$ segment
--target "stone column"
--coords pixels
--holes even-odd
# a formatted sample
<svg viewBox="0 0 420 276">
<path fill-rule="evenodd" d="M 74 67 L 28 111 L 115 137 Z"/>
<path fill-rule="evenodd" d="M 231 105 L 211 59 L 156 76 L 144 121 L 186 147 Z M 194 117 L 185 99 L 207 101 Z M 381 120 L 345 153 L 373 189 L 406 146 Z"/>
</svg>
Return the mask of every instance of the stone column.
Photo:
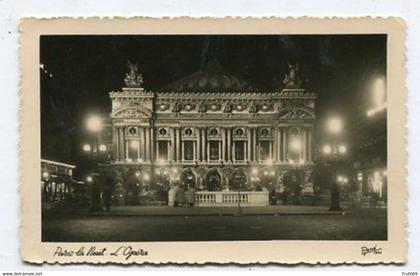
<svg viewBox="0 0 420 276">
<path fill-rule="evenodd" d="M 226 160 L 226 129 L 224 128 L 220 129 L 222 130 L 222 141 L 221 145 L 222 149 L 222 159 L 224 163 Z"/>
<path fill-rule="evenodd" d="M 227 157 L 228 161 L 232 161 L 232 137 L 231 139 L 232 133 L 232 128 L 228 128 L 227 131 Z"/>
<path fill-rule="evenodd" d="M 312 128 L 309 128 L 308 131 L 308 162 L 313 162 L 312 157 Z"/>
<path fill-rule="evenodd" d="M 121 127 L 119 129 L 120 136 L 119 134 L 120 154 L 120 160 L 123 161 L 126 159 L 125 154 L 125 144 L 124 129 L 125 128 Z"/>
<path fill-rule="evenodd" d="M 252 130 L 251 128 L 247 128 L 246 131 L 248 136 L 248 140 L 246 141 L 247 147 L 247 149 L 244 149 L 245 153 L 245 161 L 251 161 L 252 142 Z"/>
<path fill-rule="evenodd" d="M 114 125 L 112 128 L 112 141 L 113 145 L 112 152 L 113 160 L 116 161 L 118 160 L 118 131 L 116 127 Z"/>
<path fill-rule="evenodd" d="M 180 128 L 175 128 L 175 129 L 174 133 L 175 131 L 176 143 L 176 160 L 179 161 L 181 160 L 181 155 L 179 154 L 181 154 L 180 150 L 181 146 L 180 131 Z"/>
<path fill-rule="evenodd" d="M 204 128 L 201 129 L 202 151 L 202 159 L 204 163 L 207 159 L 206 153 L 207 149 L 206 138 L 206 129 Z"/>
<path fill-rule="evenodd" d="M 283 137 L 282 141 L 283 151 L 283 161 L 286 162 L 287 162 L 287 128 L 285 127 L 283 127 Z"/>
<path fill-rule="evenodd" d="M 146 129 L 145 146 L 146 153 L 144 158 L 142 158 L 144 162 L 145 161 L 150 161 L 150 151 L 151 147 L 150 138 L 150 127 L 147 127 Z"/>
<path fill-rule="evenodd" d="M 284 159 L 283 158 L 281 155 L 282 151 L 281 150 L 281 129 L 278 127 L 276 127 L 276 129 L 277 137 L 275 142 L 277 146 L 277 161 L 280 162 Z"/>
<path fill-rule="evenodd" d="M 253 161 L 257 162 L 258 161 L 257 144 L 257 128 L 253 128 L 252 131 L 253 138 L 252 139 L 252 147 L 253 157 Z"/>
<path fill-rule="evenodd" d="M 196 128 L 195 130 L 196 136 L 196 146 L 197 160 L 200 161 L 202 160 L 201 155 L 201 130 L 200 128 Z"/>
<path fill-rule="evenodd" d="M 171 142 L 171 155 L 170 160 L 175 161 L 176 161 L 176 147 L 175 128 L 170 127 L 172 128 L 170 128 Z"/>
<path fill-rule="evenodd" d="M 144 127 L 140 127 L 139 130 L 140 141 L 139 142 L 139 147 L 137 151 L 137 158 L 140 158 L 145 159 L 145 133 L 144 135 L 145 130 Z"/>
<path fill-rule="evenodd" d="M 277 127 L 273 127 L 273 137 L 272 135 L 273 139 L 272 141 L 273 153 L 272 152 L 273 157 L 272 158 L 274 163 L 276 163 L 278 158 L 277 151 Z"/>
<path fill-rule="evenodd" d="M 306 137 L 307 135 L 307 131 L 306 127 L 303 127 L 302 130 L 302 155 L 301 159 L 303 159 L 305 163 L 307 160 L 306 161 L 307 156 L 306 158 L 307 148 L 307 141 Z"/>
<path fill-rule="evenodd" d="M 155 149 L 156 145 L 155 134 L 155 128 L 150 128 L 150 149 L 151 147 L 150 154 L 150 159 L 151 161 L 155 161 L 156 157 L 155 159 L 156 154 Z"/>
</svg>

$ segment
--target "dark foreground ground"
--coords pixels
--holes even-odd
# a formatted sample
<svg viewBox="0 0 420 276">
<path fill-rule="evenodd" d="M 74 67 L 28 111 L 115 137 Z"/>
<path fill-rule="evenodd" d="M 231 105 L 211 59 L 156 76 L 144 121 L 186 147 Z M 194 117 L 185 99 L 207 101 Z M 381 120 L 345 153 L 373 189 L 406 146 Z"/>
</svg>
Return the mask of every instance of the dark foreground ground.
<svg viewBox="0 0 420 276">
<path fill-rule="evenodd" d="M 229 240 L 387 240 L 387 226 L 386 209 L 365 209 L 343 215 L 333 214 L 306 214 L 248 215 L 244 216 L 222 215 L 189 216 L 179 215 L 175 216 L 127 215 L 114 215 L 110 214 L 98 215 L 44 215 L 42 223 L 42 240 L 53 242 L 142 241 L 206 241 Z"/>
</svg>

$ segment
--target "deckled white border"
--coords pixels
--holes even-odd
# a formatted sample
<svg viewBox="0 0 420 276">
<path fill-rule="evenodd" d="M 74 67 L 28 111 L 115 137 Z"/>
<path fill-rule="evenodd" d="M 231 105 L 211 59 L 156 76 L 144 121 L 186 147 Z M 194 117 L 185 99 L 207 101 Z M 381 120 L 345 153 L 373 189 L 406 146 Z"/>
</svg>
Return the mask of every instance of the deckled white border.
<svg viewBox="0 0 420 276">
<path fill-rule="evenodd" d="M 420 153 L 420 144 L 417 139 L 420 135 L 420 125 L 418 121 L 420 114 L 420 93 L 416 92 L 420 86 L 419 70 L 420 66 L 420 57 L 418 53 L 420 46 L 420 22 L 418 18 L 420 7 L 420 1 L 395 1 L 359 0 L 347 1 L 325 0 L 299 0 L 299 4 L 294 0 L 265 0 L 263 6 L 259 0 L 243 2 L 204 0 L 174 1 L 133 1 L 129 0 L 109 1 L 104 0 L 87 2 L 83 0 L 56 0 L 52 5 L 50 1 L 26 2 L 11 0 L 5 0 L 0 3 L 0 66 L 0 78 L 3 88 L 1 97 L 8 100 L 0 101 L 0 129 L 2 136 L 0 166 L 0 172 L 2 176 L 2 193 L 0 193 L 0 220 L 8 223 L 0 228 L 0 243 L 2 247 L 0 254 L 0 269 L 18 270 L 39 268 L 21 262 L 18 247 L 18 212 L 17 167 L 17 126 L 18 90 L 17 25 L 20 17 L 25 16 L 47 17 L 64 15 L 71 16 L 119 15 L 124 16 L 142 15 L 151 16 L 215 16 L 222 17 L 227 15 L 250 16 L 299 16 L 306 15 L 319 16 L 338 15 L 342 16 L 395 15 L 404 17 L 408 26 L 407 49 L 408 124 L 409 130 L 408 135 L 409 153 Z M 408 203 L 409 225 L 409 244 L 420 244 L 420 217 L 417 212 L 420 208 L 420 176 L 420 154 L 408 154 L 408 174 L 409 192 Z M 420 246 L 408 246 L 408 265 L 391 268 L 404 271 L 420 269 Z M 363 270 L 390 270 L 389 266 L 362 267 Z M 354 270 L 358 267 L 330 267 L 331 270 Z M 80 265 L 68 265 L 63 268 L 69 270 L 80 269 Z M 96 266 L 83 265 L 84 270 L 98 270 Z M 42 270 L 60 269 L 56 266 L 43 266 Z M 284 267 L 283 269 L 291 270 L 302 269 L 297 267 Z M 120 266 L 113 266 L 115 270 Z M 260 267 L 258 269 L 269 269 Z"/>
<path fill-rule="evenodd" d="M 398 18 L 320 18 L 235 18 L 229 17 L 221 19 L 207 18 L 193 19 L 185 17 L 173 19 L 162 19 L 138 17 L 129 19 L 118 17 L 111 18 L 88 18 L 24 19 L 20 25 L 21 35 L 20 63 L 22 72 L 21 83 L 21 100 L 20 123 L 21 145 L 20 159 L 21 215 L 22 219 L 21 236 L 21 250 L 24 260 L 36 263 L 70 263 L 79 262 L 102 263 L 114 262 L 118 263 L 189 264 L 206 264 L 210 263 L 225 264 L 233 263 L 238 264 L 294 264 L 305 263 L 309 264 L 382 263 L 404 263 L 406 259 L 405 204 L 406 200 L 405 173 L 405 73 L 405 22 Z M 137 242 L 105 243 L 43 243 L 39 240 L 41 236 L 40 213 L 40 191 L 32 182 L 40 177 L 39 164 L 40 149 L 39 108 L 39 39 L 41 35 L 56 34 L 94 34 L 274 34 L 356 34 L 388 33 L 387 70 L 387 88 L 393 92 L 388 94 L 388 187 L 389 191 L 388 208 L 388 241 L 241 241 L 219 242 Z M 112 256 L 100 257 L 77 256 L 62 258 L 53 257 L 52 254 L 57 246 L 76 251 L 82 246 L 107 247 L 111 252 L 127 244 L 150 252 L 148 256 L 127 260 Z M 363 246 L 377 246 L 383 249 L 381 255 L 362 256 L 359 249 Z"/>
</svg>

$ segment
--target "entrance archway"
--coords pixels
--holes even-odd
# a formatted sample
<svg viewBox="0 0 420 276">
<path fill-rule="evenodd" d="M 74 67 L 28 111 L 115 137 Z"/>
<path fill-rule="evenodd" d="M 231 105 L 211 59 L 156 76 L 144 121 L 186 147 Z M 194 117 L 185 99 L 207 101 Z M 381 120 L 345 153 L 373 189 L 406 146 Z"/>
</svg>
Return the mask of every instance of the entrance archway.
<svg viewBox="0 0 420 276">
<path fill-rule="evenodd" d="M 196 186 L 196 179 L 195 175 L 192 171 L 191 169 L 187 169 L 182 173 L 181 180 L 181 185 L 185 188 L 183 189 L 193 188 L 191 187 L 195 188 Z"/>
<path fill-rule="evenodd" d="M 206 181 L 206 187 L 208 191 L 220 191 L 222 187 L 221 183 L 222 181 L 221 176 L 217 170 L 212 170 L 207 174 Z"/>
<path fill-rule="evenodd" d="M 242 190 L 247 187 L 247 177 L 243 170 L 242 169 L 238 169 L 233 172 L 231 176 L 230 187 L 231 189 L 236 191 L 238 190 Z"/>
</svg>

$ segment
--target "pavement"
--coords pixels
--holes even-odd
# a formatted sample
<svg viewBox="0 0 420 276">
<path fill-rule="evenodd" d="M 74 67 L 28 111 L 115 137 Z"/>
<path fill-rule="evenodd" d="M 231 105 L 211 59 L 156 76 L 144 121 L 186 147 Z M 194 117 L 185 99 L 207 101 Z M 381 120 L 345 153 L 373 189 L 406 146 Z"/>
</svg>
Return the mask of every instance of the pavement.
<svg viewBox="0 0 420 276">
<path fill-rule="evenodd" d="M 318 207 L 292 206 L 272 206 L 264 208 L 268 214 L 268 210 L 282 210 L 285 215 L 248 215 L 243 216 L 225 215 L 201 215 L 205 213 L 210 214 L 209 208 L 203 207 L 195 207 L 187 210 L 190 215 L 193 211 L 201 214 L 196 216 L 186 215 L 156 215 L 158 210 L 164 214 L 168 214 L 169 209 L 176 214 L 185 214 L 184 208 L 158 207 L 117 207 L 110 213 L 101 213 L 97 215 L 78 215 L 74 214 L 49 216 L 42 216 L 42 240 L 48 242 L 99 242 L 170 241 L 221 241 L 244 240 L 381 240 L 387 240 L 387 210 L 378 208 L 354 210 L 352 213 L 343 215 L 327 215 L 326 208 Z M 244 208 L 242 212 L 261 212 L 259 207 Z M 222 212 L 233 214 L 235 208 L 228 208 L 224 207 Z M 303 214 L 302 211 L 313 212 L 317 209 L 322 212 Z M 139 212 L 145 214 L 147 210 L 152 215 L 138 216 Z M 313 250 L 315 255 L 319 248 L 315 247 L 307 250 Z M 109 215 L 119 213 L 124 215 Z M 214 212 L 216 207 L 211 207 Z M 131 213 L 135 215 L 125 215 Z"/>
<path fill-rule="evenodd" d="M 221 216 L 254 215 L 342 215 L 348 213 L 340 211 L 336 212 L 328 211 L 329 206 L 307 206 L 285 205 L 280 205 L 276 206 L 250 207 L 241 207 L 240 210 L 237 206 L 227 207 L 226 206 L 220 207 L 181 207 L 159 206 L 113 206 L 109 212 L 104 211 L 100 212 L 87 212 L 81 213 L 82 215 L 95 216 Z"/>
</svg>

